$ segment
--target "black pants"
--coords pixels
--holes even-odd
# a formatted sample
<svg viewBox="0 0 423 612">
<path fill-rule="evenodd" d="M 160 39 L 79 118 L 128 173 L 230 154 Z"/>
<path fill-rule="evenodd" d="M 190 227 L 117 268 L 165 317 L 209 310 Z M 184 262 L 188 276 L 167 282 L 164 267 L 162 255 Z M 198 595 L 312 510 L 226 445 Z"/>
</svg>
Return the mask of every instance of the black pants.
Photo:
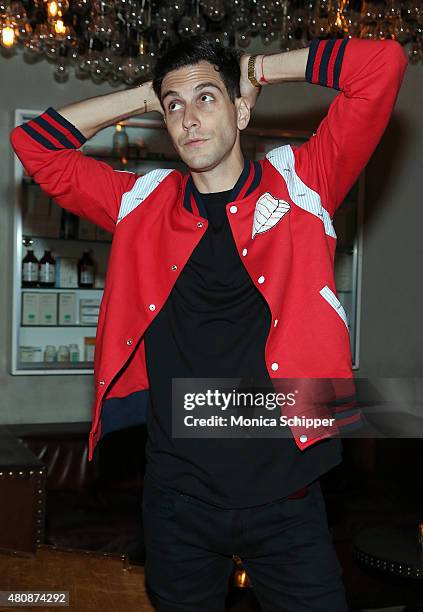
<svg viewBox="0 0 423 612">
<path fill-rule="evenodd" d="M 144 485 L 143 512 L 146 559 L 145 571 L 147 587 L 157 612 L 183 611 L 188 612 L 223 612 L 231 574 L 234 566 L 232 554 L 240 557 L 251 581 L 256 596 L 264 612 L 348 612 L 342 578 L 342 570 L 328 529 L 326 509 L 319 481 L 312 483 L 305 498 L 285 499 L 252 508 L 234 509 L 221 509 L 189 496 L 158 485 L 150 477 L 146 477 Z"/>
</svg>

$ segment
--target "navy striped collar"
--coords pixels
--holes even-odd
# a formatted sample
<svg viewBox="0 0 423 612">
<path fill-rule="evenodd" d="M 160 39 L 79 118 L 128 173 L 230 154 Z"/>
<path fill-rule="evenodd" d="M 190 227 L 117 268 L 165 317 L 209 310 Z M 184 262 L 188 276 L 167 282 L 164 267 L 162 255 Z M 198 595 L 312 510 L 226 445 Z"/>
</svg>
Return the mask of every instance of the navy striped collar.
<svg viewBox="0 0 423 612">
<path fill-rule="evenodd" d="M 261 181 L 262 169 L 258 161 L 252 162 L 244 157 L 244 167 L 237 181 L 230 194 L 229 202 L 235 201 L 238 198 L 243 198 L 248 196 L 257 188 Z M 203 218 L 207 219 L 207 215 L 206 210 L 202 202 L 201 194 L 195 185 L 191 175 L 187 180 L 184 197 L 184 206 L 189 212 L 194 213 L 192 199 L 197 207 L 199 213 Z"/>
</svg>

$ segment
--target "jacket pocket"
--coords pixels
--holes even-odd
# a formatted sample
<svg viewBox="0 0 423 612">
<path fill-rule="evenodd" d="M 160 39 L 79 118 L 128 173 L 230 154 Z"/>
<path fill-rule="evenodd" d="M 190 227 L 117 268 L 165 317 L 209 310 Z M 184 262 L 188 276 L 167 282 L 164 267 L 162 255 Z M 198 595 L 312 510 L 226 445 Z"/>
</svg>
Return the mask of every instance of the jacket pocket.
<svg viewBox="0 0 423 612">
<path fill-rule="evenodd" d="M 345 311 L 342 305 L 332 290 L 326 285 L 320 290 L 320 294 L 332 307 L 337 313 L 343 321 L 346 326 L 348 331 L 348 319 Z"/>
</svg>

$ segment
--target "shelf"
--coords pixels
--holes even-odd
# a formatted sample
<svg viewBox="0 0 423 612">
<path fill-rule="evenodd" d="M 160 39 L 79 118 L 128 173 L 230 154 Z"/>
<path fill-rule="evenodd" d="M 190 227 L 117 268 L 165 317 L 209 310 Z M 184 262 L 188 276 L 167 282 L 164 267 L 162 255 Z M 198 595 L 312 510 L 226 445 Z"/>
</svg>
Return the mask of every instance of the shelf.
<svg viewBox="0 0 423 612">
<path fill-rule="evenodd" d="M 53 370 L 70 369 L 74 370 L 83 369 L 93 369 L 94 362 L 89 361 L 69 362 L 18 362 L 18 369 L 23 370 Z"/>
<path fill-rule="evenodd" d="M 163 157 L 159 154 L 150 153 L 150 156 L 148 157 L 124 156 L 128 163 L 125 164 L 121 161 L 122 157 L 114 156 L 109 154 L 92 152 L 87 151 L 84 155 L 94 158 L 110 160 L 114 161 L 122 165 L 129 165 L 129 162 L 147 163 L 154 162 L 160 162 L 184 164 L 183 163 L 180 158 Z"/>
<path fill-rule="evenodd" d="M 105 287 L 95 287 L 91 288 L 77 287 L 21 287 L 21 291 L 37 292 L 72 291 L 99 291 L 103 292 Z"/>
<path fill-rule="evenodd" d="M 20 327 L 25 329 L 29 328 L 33 328 L 37 329 L 41 328 L 44 329 L 53 328 L 57 329 L 58 328 L 62 329 L 67 328 L 91 328 L 96 329 L 98 324 L 92 324 L 58 325 L 39 325 L 41 324 L 35 325 L 25 325 L 21 324 Z"/>
<path fill-rule="evenodd" d="M 100 240 L 80 238 L 65 238 L 48 236 L 28 235 L 26 234 L 21 237 L 23 241 L 28 239 L 33 240 L 53 240 L 69 242 L 79 242 L 101 244 L 107 244 L 111 245 L 113 240 Z"/>
</svg>

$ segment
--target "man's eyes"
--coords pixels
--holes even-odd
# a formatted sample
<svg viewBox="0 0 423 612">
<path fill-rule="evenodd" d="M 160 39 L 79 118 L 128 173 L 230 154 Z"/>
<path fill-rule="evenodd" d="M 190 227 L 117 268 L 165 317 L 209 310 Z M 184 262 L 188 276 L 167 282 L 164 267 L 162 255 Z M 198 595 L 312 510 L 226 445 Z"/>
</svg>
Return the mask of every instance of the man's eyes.
<svg viewBox="0 0 423 612">
<path fill-rule="evenodd" d="M 175 106 L 178 106 L 179 103 L 175 102 L 171 102 L 168 106 L 168 110 L 171 111 L 175 110 Z"/>
<path fill-rule="evenodd" d="M 174 101 L 168 105 L 168 110 L 172 112 L 176 110 L 178 105 L 181 106 L 181 103 Z M 204 100 L 208 98 L 214 100 L 214 96 L 211 94 L 202 94 L 199 96 L 199 100 L 203 102 L 208 100 Z"/>
</svg>

